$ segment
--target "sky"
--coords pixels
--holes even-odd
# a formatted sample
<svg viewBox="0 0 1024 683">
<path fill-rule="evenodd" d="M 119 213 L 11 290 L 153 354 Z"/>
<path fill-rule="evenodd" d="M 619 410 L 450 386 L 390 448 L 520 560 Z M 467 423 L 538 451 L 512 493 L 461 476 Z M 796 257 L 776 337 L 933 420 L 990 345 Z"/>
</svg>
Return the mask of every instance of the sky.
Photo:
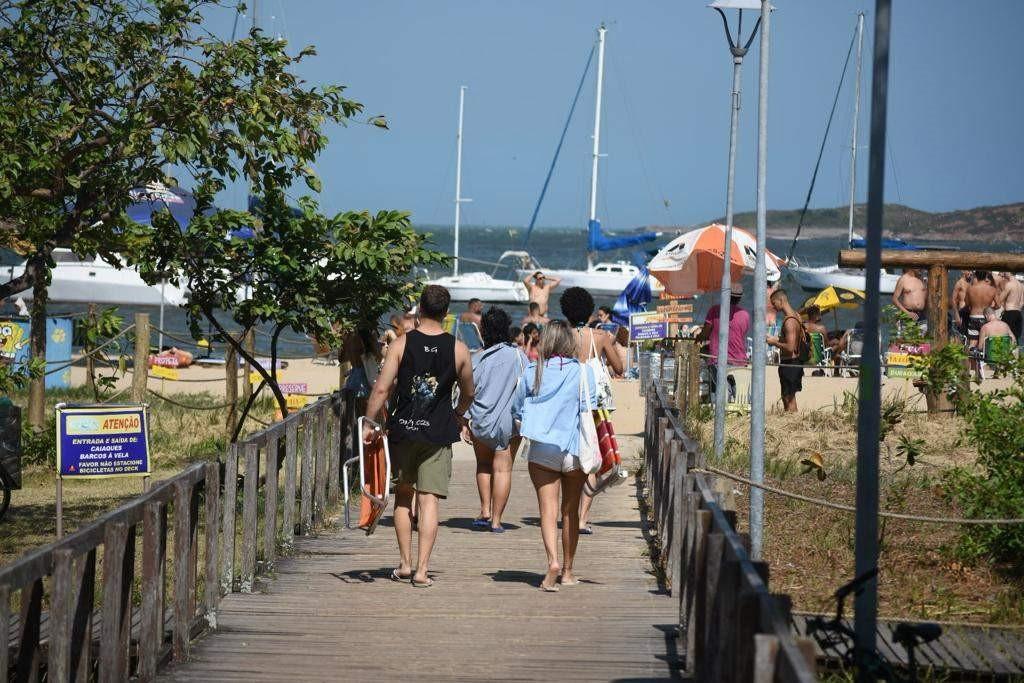
<svg viewBox="0 0 1024 683">
<path fill-rule="evenodd" d="M 607 23 L 606 54 L 598 217 L 607 228 L 694 223 L 724 215 L 732 65 L 720 17 L 701 0 L 513 0 L 390 0 L 384 3 L 343 0 L 259 0 L 258 15 L 263 31 L 286 38 L 295 48 L 315 44 L 319 55 L 303 63 L 299 73 L 312 84 L 345 84 L 346 95 L 365 104 L 367 115 L 386 114 L 390 131 L 364 125 L 330 126 L 330 145 L 316 166 L 323 180 L 322 206 L 328 211 L 393 208 L 411 211 L 417 224 L 444 224 L 452 221 L 458 88 L 466 84 L 463 169 L 464 223 L 519 227 L 528 223 L 599 24 Z M 1024 1 L 900 0 L 893 6 L 886 199 L 933 212 L 1021 201 L 1024 98 L 1018 34 L 1024 26 Z M 857 201 L 865 201 L 874 3 L 864 0 L 776 0 L 772 23 L 769 83 L 767 203 L 770 209 L 802 206 L 859 9 L 867 11 Z M 538 226 L 584 226 L 587 219 L 595 82 L 591 69 L 538 220 Z M 812 208 L 847 203 L 853 96 L 853 59 L 813 195 Z M 755 201 L 757 85 L 759 53 L 756 39 L 744 62 L 736 185 L 736 211 L 753 209 Z M 231 36 L 234 11 L 211 11 L 207 28 L 224 37 Z M 244 191 L 235 188 L 231 201 L 243 204 Z M 754 21 L 744 21 L 745 36 Z"/>
</svg>

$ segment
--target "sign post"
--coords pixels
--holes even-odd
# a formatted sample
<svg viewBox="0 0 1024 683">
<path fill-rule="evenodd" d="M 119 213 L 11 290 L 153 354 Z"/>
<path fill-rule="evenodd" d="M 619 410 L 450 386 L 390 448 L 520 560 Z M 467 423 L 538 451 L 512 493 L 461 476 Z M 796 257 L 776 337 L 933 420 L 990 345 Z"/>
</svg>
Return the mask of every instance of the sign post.
<svg viewBox="0 0 1024 683">
<path fill-rule="evenodd" d="M 148 423 L 148 404 L 103 405 L 57 404 L 56 409 L 56 437 L 57 459 L 56 494 L 57 538 L 63 537 L 63 524 L 62 483 L 64 479 L 83 479 L 130 476 L 143 477 L 146 488 L 151 470 Z"/>
</svg>

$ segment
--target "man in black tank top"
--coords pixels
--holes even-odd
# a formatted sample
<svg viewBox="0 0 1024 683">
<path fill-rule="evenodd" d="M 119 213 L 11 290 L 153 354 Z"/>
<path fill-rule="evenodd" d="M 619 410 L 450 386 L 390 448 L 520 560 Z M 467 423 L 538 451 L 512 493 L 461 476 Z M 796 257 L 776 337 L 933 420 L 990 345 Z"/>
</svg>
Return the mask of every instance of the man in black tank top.
<svg viewBox="0 0 1024 683">
<path fill-rule="evenodd" d="M 443 330 L 442 323 L 449 310 L 450 295 L 444 287 L 429 284 L 422 293 L 418 308 L 419 326 L 392 342 L 368 402 L 366 416 L 378 420 L 394 386 L 393 413 L 386 423 L 393 469 L 398 481 L 395 497 L 394 523 L 400 551 L 400 564 L 391 575 L 394 580 L 411 579 L 413 586 L 424 587 L 433 584 L 428 575 L 429 560 L 438 529 L 438 500 L 447 496 L 452 464 L 452 444 L 459 440 L 460 431 L 465 422 L 464 413 L 473 404 L 474 388 L 469 351 L 465 345 Z M 413 567 L 411 555 L 412 535 L 411 507 L 414 493 L 417 497 L 419 543 L 417 564 Z M 362 437 L 366 444 L 380 436 L 366 424 Z M 453 409 L 453 388 L 457 382 L 460 392 L 458 403 Z"/>
</svg>

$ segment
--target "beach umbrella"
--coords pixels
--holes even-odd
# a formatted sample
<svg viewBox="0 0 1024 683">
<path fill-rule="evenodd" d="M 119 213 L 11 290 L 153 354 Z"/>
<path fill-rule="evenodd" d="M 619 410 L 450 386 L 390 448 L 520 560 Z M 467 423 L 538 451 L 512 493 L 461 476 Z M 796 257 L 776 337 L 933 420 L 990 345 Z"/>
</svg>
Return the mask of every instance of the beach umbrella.
<svg viewBox="0 0 1024 683">
<path fill-rule="evenodd" d="M 666 293 L 673 295 L 691 295 L 701 292 L 716 291 L 720 288 L 724 260 L 723 247 L 725 236 L 725 225 L 712 224 L 681 235 L 664 247 L 649 263 L 650 273 L 665 286 Z M 734 281 L 738 281 L 744 273 L 753 273 L 756 257 L 756 240 L 750 233 L 734 226 L 729 257 L 731 276 Z M 767 280 L 778 280 L 781 276 L 779 266 L 782 261 L 771 252 L 767 252 Z"/>
<path fill-rule="evenodd" d="M 858 290 L 839 287 L 829 286 L 818 293 L 806 299 L 802 307 L 805 309 L 813 305 L 818 306 L 822 313 L 841 308 L 853 309 L 858 307 L 865 301 L 865 293 Z"/>
<path fill-rule="evenodd" d="M 652 293 L 650 285 L 650 275 L 646 267 L 642 267 L 637 275 L 631 280 L 620 294 L 613 307 L 612 319 L 617 325 L 628 326 L 630 314 L 645 311 L 652 298 Z"/>
</svg>

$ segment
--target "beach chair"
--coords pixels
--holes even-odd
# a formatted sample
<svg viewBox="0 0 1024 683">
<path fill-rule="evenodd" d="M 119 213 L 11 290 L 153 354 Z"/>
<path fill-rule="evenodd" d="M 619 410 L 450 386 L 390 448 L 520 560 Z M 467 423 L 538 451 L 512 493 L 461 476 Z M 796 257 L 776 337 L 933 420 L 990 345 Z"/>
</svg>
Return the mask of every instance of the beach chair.
<svg viewBox="0 0 1024 683">
<path fill-rule="evenodd" d="M 729 367 L 727 377 L 729 381 L 728 394 L 728 400 L 726 407 L 726 414 L 746 414 L 750 412 L 751 408 L 751 369 L 746 367 Z"/>
<path fill-rule="evenodd" d="M 456 321 L 456 315 L 452 313 L 447 314 L 442 323 L 443 330 L 447 333 L 454 334 L 454 330 Z"/>
<path fill-rule="evenodd" d="M 839 357 L 841 365 L 845 367 L 841 370 L 841 375 L 848 372 L 852 377 L 859 374 L 859 368 L 862 358 L 864 342 L 864 335 L 863 330 L 855 328 L 849 331 L 846 349 L 840 353 Z"/>
<path fill-rule="evenodd" d="M 355 439 L 358 444 L 358 455 L 345 461 L 342 466 L 345 507 L 346 528 L 351 528 L 349 517 L 349 501 L 351 493 L 349 481 L 349 465 L 359 462 L 361 500 L 358 528 L 365 530 L 367 536 L 372 535 L 385 511 L 390 500 L 391 464 L 388 441 L 379 424 L 365 417 L 361 417 L 357 420 Z M 364 444 L 362 439 L 363 425 L 368 420 L 380 436 L 370 444 Z"/>
<path fill-rule="evenodd" d="M 471 353 L 482 349 L 484 345 L 481 333 L 476 323 L 472 322 L 463 322 L 459 321 L 456 327 L 456 338 L 462 341 L 466 344 Z"/>
<path fill-rule="evenodd" d="M 810 359 L 810 364 L 825 368 L 829 367 L 831 363 L 831 349 L 826 342 L 825 336 L 819 332 L 810 332 L 809 335 L 811 340 Z"/>
<path fill-rule="evenodd" d="M 985 371 L 987 363 L 991 363 L 999 357 L 1005 358 L 1008 354 L 1013 352 L 1014 347 L 1012 338 L 1008 336 L 999 336 L 997 337 L 987 337 L 985 341 L 985 347 L 982 354 L 980 352 L 977 360 L 978 368 L 978 377 L 979 381 L 985 380 Z"/>
</svg>

